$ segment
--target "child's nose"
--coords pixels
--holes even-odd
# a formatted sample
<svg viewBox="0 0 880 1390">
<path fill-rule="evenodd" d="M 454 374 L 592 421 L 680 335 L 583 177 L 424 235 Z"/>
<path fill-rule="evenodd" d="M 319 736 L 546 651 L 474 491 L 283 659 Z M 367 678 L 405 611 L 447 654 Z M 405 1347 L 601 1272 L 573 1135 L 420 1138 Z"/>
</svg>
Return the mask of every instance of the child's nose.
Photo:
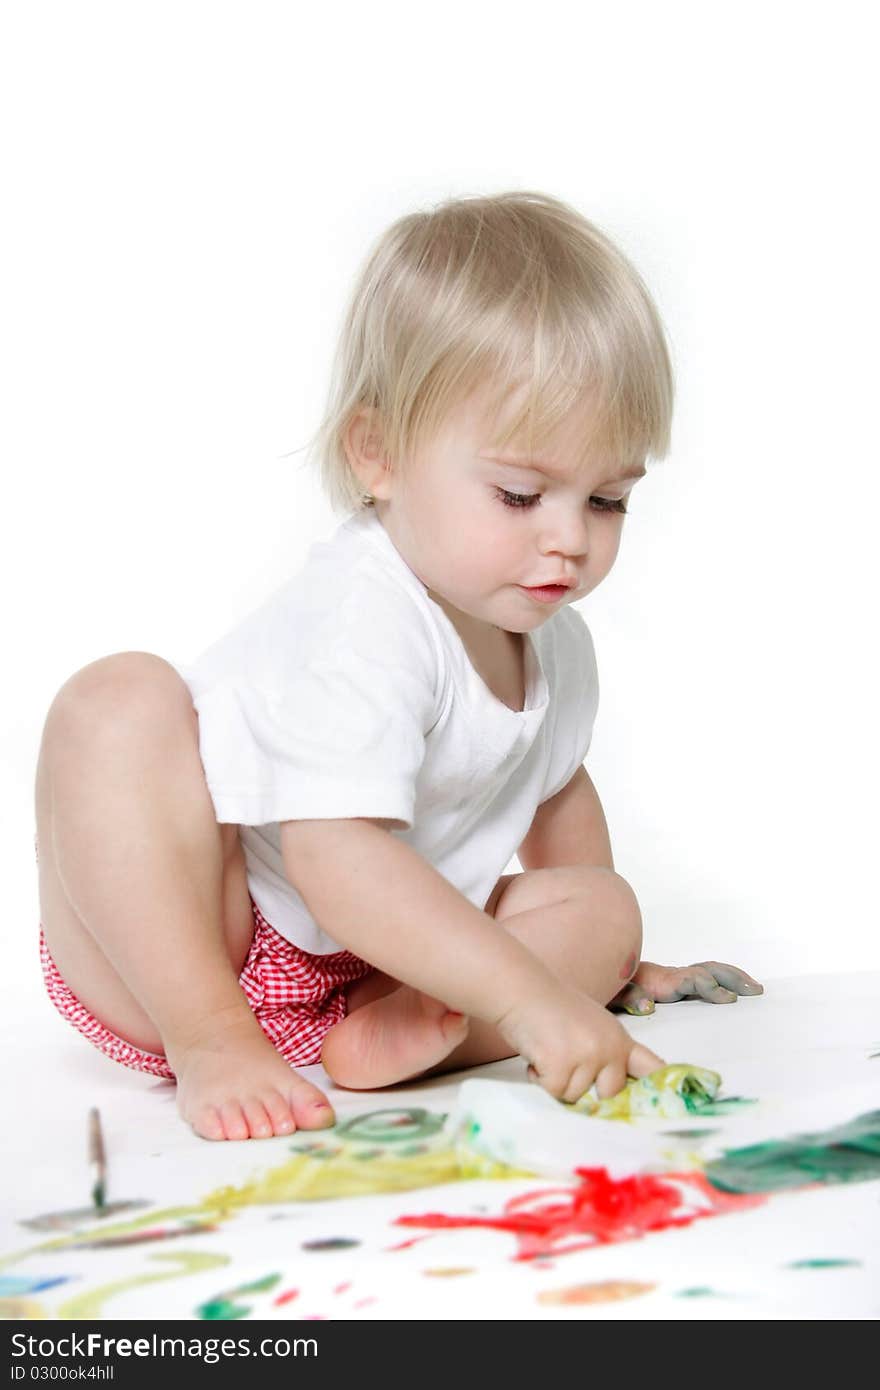
<svg viewBox="0 0 880 1390">
<path fill-rule="evenodd" d="M 539 537 L 539 546 L 543 554 L 557 553 L 568 557 L 577 558 L 586 555 L 589 547 L 588 520 L 586 513 L 567 510 L 541 518 L 543 523 Z"/>
</svg>

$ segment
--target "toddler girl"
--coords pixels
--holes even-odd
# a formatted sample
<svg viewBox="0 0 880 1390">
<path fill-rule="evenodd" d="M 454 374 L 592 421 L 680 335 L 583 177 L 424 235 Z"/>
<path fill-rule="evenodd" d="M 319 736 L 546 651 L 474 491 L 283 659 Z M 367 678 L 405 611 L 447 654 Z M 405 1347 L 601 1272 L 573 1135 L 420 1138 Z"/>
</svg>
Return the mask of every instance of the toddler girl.
<svg viewBox="0 0 880 1390">
<path fill-rule="evenodd" d="M 455 200 L 399 220 L 379 241 L 358 280 L 342 334 L 330 403 L 315 446 L 332 502 L 350 514 L 329 542 L 313 546 L 303 571 L 188 668 L 132 651 L 89 664 L 62 687 L 47 716 L 36 780 L 43 968 L 50 995 L 61 1012 L 101 1050 L 124 1064 L 177 1081 L 180 1112 L 204 1138 L 245 1139 L 334 1123 L 325 1095 L 291 1068 L 320 1061 L 336 1084 L 364 1089 L 522 1053 L 532 1076 L 554 1096 L 573 1102 L 593 1084 L 606 1096 L 663 1063 L 631 1038 L 605 1005 L 640 1011 L 691 993 L 722 1003 L 762 988 L 734 967 L 707 964 L 683 970 L 640 963 L 641 919 L 633 890 L 615 873 L 602 806 L 583 764 L 597 707 L 597 682 L 591 637 L 575 604 L 603 581 L 616 557 L 629 496 L 648 459 L 668 451 L 673 382 L 661 324 L 645 286 L 621 252 L 573 210 L 548 196 L 517 193 Z M 524 872 L 502 873 L 516 852 Z"/>
</svg>

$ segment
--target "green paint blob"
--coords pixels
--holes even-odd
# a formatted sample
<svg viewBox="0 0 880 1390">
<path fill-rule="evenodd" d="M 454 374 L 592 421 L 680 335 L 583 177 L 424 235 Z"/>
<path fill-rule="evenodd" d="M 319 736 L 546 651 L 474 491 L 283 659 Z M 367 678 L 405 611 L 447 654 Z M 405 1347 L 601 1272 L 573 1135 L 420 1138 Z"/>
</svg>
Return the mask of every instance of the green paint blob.
<svg viewBox="0 0 880 1390">
<path fill-rule="evenodd" d="M 196 1311 L 198 1317 L 203 1320 L 232 1320 L 246 1317 L 250 1311 L 249 1305 L 238 1305 L 229 1300 L 220 1297 L 215 1300 L 199 1305 Z"/>
<path fill-rule="evenodd" d="M 677 1297 L 690 1298 L 718 1296 L 717 1291 L 708 1286 L 697 1286 L 680 1290 L 674 1295 Z"/>
<path fill-rule="evenodd" d="M 786 1140 L 770 1141 L 730 1151 L 706 1165 L 706 1176 L 712 1185 L 726 1191 L 740 1193 L 760 1193 L 804 1187 L 815 1183 L 830 1184 L 880 1179 L 880 1110 L 860 1115 L 847 1123 L 824 1132 L 796 1135 Z"/>
<path fill-rule="evenodd" d="M 730 1097 L 688 1107 L 693 1110 L 698 1110 L 701 1116 L 722 1116 L 726 1114 L 757 1103 L 756 1098 Z"/>
<path fill-rule="evenodd" d="M 719 1131 L 714 1128 L 693 1128 L 691 1129 L 675 1129 L 662 1131 L 663 1137 L 671 1137 L 689 1140 L 697 1140 L 702 1139 L 717 1133 Z"/>
<path fill-rule="evenodd" d="M 337 1138 L 386 1144 L 419 1140 L 432 1136 L 442 1129 L 447 1115 L 432 1113 L 420 1107 L 379 1110 L 356 1116 L 335 1126 L 334 1134 Z"/>
<path fill-rule="evenodd" d="M 302 1244 L 302 1249 L 309 1251 L 328 1251 L 354 1248 L 362 1243 L 357 1239 L 340 1237 L 329 1237 L 307 1241 Z"/>
<path fill-rule="evenodd" d="M 792 1262 L 784 1267 L 791 1269 L 820 1269 L 850 1267 L 862 1267 L 862 1261 L 851 1259 L 820 1258 L 816 1259 L 805 1259 Z"/>
<path fill-rule="evenodd" d="M 217 1295 L 213 1298 L 198 1306 L 196 1310 L 197 1316 L 204 1320 L 218 1320 L 237 1319 L 248 1316 L 252 1309 L 250 1305 L 234 1301 L 244 1296 L 272 1291 L 281 1280 L 281 1273 L 274 1273 L 262 1278 Z"/>
</svg>

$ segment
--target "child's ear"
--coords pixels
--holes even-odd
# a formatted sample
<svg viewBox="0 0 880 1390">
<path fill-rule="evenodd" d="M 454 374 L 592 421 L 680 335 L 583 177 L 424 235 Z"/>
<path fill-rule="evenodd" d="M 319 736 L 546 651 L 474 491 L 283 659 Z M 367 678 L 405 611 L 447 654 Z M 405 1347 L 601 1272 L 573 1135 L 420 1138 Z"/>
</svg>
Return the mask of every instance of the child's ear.
<svg viewBox="0 0 880 1390">
<path fill-rule="evenodd" d="M 387 500 L 391 493 L 392 473 L 391 465 L 384 448 L 381 418 L 375 408 L 361 407 L 351 421 L 345 433 L 343 442 L 347 459 L 365 494 L 380 500 Z"/>
</svg>

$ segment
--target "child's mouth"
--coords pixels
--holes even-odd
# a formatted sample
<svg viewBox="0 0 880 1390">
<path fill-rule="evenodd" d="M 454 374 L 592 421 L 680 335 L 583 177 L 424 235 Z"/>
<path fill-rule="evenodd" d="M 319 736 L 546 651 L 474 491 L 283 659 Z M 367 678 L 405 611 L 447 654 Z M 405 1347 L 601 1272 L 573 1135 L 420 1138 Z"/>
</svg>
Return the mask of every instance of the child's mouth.
<svg viewBox="0 0 880 1390">
<path fill-rule="evenodd" d="M 541 603 L 556 603 L 569 592 L 568 586 L 559 584 L 531 587 L 519 586 L 524 593 Z"/>
</svg>

